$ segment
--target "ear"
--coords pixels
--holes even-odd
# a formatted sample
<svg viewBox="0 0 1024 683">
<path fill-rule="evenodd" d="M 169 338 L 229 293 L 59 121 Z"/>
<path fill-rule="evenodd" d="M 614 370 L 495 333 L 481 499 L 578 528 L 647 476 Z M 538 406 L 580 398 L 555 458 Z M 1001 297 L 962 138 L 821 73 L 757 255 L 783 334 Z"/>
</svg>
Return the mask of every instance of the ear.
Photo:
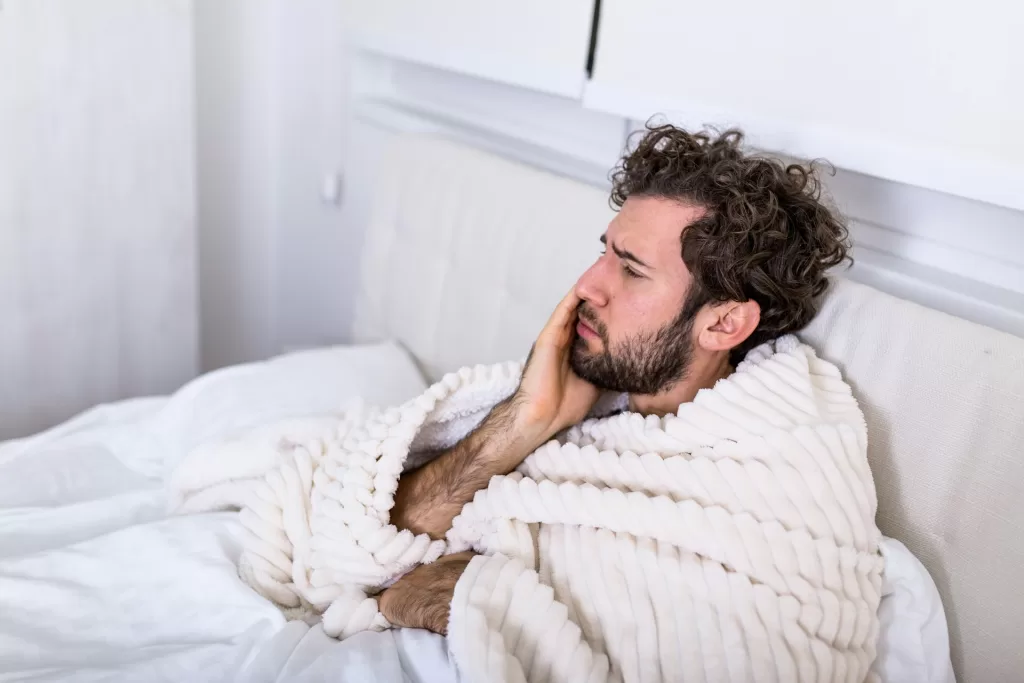
<svg viewBox="0 0 1024 683">
<path fill-rule="evenodd" d="M 754 332 L 760 321 L 760 305 L 751 299 L 745 302 L 729 301 L 705 307 L 702 313 L 703 320 L 697 340 L 700 347 L 708 351 L 729 351 L 743 343 Z"/>
</svg>

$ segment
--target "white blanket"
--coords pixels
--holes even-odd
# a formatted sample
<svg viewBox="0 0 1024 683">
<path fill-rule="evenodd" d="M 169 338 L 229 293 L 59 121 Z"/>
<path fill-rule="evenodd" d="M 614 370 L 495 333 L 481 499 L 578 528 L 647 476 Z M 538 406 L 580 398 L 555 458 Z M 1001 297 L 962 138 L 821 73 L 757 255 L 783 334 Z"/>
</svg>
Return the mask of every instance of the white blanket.
<svg viewBox="0 0 1024 683">
<path fill-rule="evenodd" d="M 427 387 L 407 354 L 394 344 L 310 350 L 265 362 L 220 370 L 193 381 L 171 397 L 139 399 L 97 407 L 51 430 L 17 441 L 0 442 L 0 683 L 179 683 L 315 683 L 329 679 L 365 683 L 456 683 L 443 637 L 408 629 L 365 634 L 340 642 L 300 622 L 287 623 L 280 611 L 237 577 L 242 528 L 236 512 L 167 518 L 166 490 L 161 474 L 176 465 L 196 444 L 221 438 L 242 428 L 295 415 L 328 413 L 358 395 L 383 404 L 399 402 Z"/>
<path fill-rule="evenodd" d="M 371 595 L 410 567 L 470 546 L 479 552 L 456 587 L 450 619 L 450 646 L 462 674 L 469 680 L 840 680 L 863 681 L 875 656 L 882 567 L 863 417 L 839 372 L 791 336 L 753 350 L 735 373 L 664 419 L 627 413 L 589 421 L 531 455 L 515 474 L 494 478 L 456 520 L 445 544 L 398 530 L 387 522 L 397 480 L 409 456 L 450 446 L 475 426 L 491 406 L 515 390 L 519 367 L 509 364 L 454 373 L 400 408 L 349 412 L 343 420 L 310 420 L 192 453 L 173 479 L 179 507 L 189 512 L 236 505 L 250 534 L 242 555 L 243 577 L 264 595 L 306 617 L 324 610 L 324 630 L 338 636 L 387 627 Z"/>
</svg>

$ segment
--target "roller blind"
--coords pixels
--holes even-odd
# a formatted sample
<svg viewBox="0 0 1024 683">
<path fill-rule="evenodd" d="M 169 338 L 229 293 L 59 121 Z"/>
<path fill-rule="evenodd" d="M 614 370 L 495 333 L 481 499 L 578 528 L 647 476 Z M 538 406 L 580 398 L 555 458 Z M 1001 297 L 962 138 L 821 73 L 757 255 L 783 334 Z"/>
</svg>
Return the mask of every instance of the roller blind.
<svg viewBox="0 0 1024 683">
<path fill-rule="evenodd" d="M 760 146 L 804 157 L 826 157 L 836 165 L 878 176 L 1024 209 L 1024 4 L 1002 0 L 951 1 L 947 0 L 775 0 L 769 3 L 758 0 L 602 0 L 594 74 L 583 99 L 588 106 L 644 120 L 654 113 L 675 114 L 691 125 L 710 123 L 742 125 Z"/>
<path fill-rule="evenodd" d="M 357 43 L 366 48 L 395 57 L 555 94 L 579 98 L 584 84 L 594 0 L 510 0 L 482 2 L 478 0 L 371 0 L 350 2 Z"/>
</svg>

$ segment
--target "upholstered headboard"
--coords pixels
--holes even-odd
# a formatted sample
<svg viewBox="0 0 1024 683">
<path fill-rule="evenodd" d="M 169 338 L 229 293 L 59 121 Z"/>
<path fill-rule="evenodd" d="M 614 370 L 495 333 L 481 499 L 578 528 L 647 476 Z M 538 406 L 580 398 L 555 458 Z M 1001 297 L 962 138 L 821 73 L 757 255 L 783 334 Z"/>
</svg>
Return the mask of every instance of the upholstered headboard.
<svg viewBox="0 0 1024 683">
<path fill-rule="evenodd" d="M 957 319 L 840 279 L 827 297 L 822 312 L 803 335 L 824 357 L 840 365 L 862 404 L 869 424 L 869 455 L 879 495 L 878 523 L 884 533 L 903 541 L 929 569 L 943 597 L 950 626 L 954 665 L 960 681 L 1011 681 L 1024 676 L 1024 394 L 1024 340 Z M 551 309 L 600 251 L 599 238 L 611 217 L 606 195 L 597 189 L 436 138 L 403 135 L 389 151 L 362 257 L 362 275 L 353 333 L 358 341 L 391 337 L 404 343 L 432 378 L 458 366 L 524 357 Z"/>
</svg>

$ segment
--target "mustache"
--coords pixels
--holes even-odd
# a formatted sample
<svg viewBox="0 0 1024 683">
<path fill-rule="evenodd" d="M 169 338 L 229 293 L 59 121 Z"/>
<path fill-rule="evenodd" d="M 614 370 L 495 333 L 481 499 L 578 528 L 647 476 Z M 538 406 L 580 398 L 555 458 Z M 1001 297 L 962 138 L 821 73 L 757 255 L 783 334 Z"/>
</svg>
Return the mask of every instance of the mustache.
<svg viewBox="0 0 1024 683">
<path fill-rule="evenodd" d="M 589 307 L 586 302 L 581 302 L 577 307 L 577 317 L 581 320 L 588 326 L 592 328 L 600 337 L 605 342 L 607 338 L 607 331 L 604 323 L 600 321 L 596 315 Z"/>
</svg>

